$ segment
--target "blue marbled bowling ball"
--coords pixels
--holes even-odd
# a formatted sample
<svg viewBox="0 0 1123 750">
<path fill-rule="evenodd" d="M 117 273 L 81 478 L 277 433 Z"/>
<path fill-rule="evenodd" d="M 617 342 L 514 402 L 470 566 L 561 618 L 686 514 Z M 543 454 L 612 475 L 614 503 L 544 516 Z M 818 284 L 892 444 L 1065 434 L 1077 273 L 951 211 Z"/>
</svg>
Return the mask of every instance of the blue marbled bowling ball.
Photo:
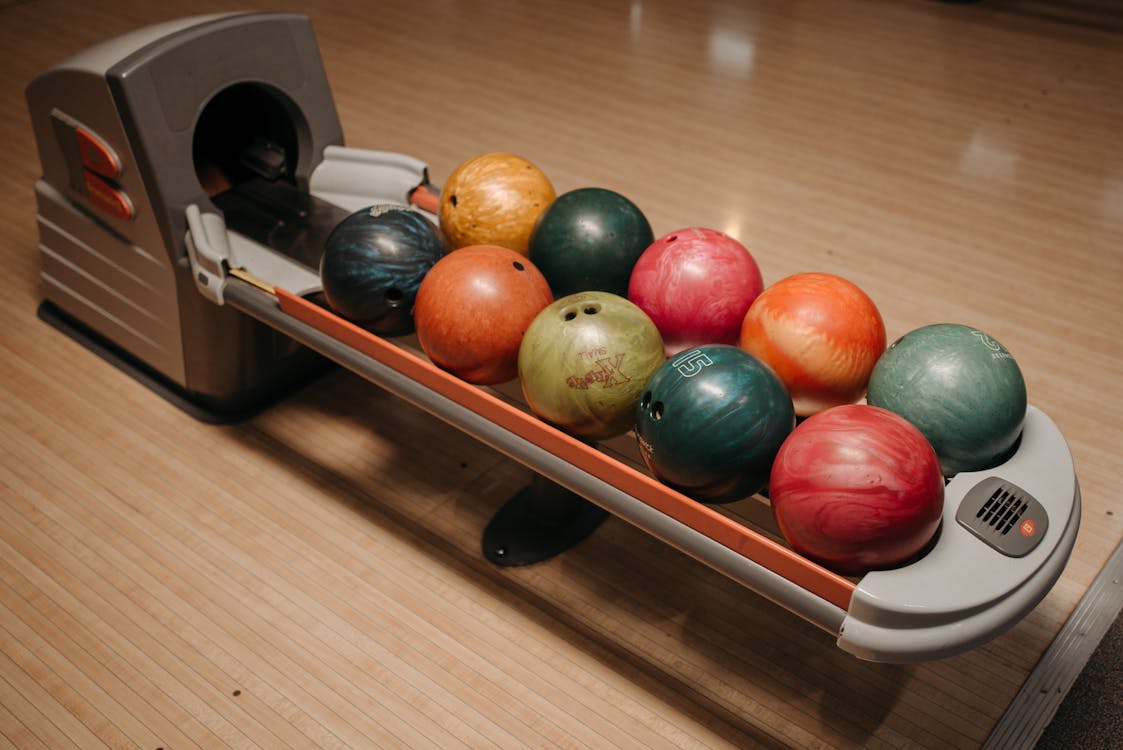
<svg viewBox="0 0 1123 750">
<path fill-rule="evenodd" d="M 760 491 L 767 483 L 773 460 L 796 423 L 792 398 L 776 373 L 759 358 L 731 345 L 708 345 L 683 352 L 666 361 L 647 382 L 637 411 L 635 431 L 644 462 L 658 480 L 705 504 L 731 502 Z"/>
<path fill-rule="evenodd" d="M 428 271 L 447 251 L 445 240 L 435 225 L 421 214 L 411 210 L 394 206 L 373 206 L 355 212 L 336 226 L 327 239 L 320 265 L 320 278 L 328 305 L 339 315 L 379 335 L 401 335 L 413 331 L 412 309 L 419 285 Z"/>
</svg>

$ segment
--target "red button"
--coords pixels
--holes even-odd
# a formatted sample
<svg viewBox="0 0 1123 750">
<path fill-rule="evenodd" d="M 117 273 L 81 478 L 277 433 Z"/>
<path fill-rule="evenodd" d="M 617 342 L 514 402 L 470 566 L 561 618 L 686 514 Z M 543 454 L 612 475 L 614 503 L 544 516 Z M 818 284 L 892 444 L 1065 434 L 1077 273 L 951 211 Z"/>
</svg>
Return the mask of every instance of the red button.
<svg viewBox="0 0 1123 750">
<path fill-rule="evenodd" d="M 102 178 L 87 169 L 84 173 L 85 182 L 88 198 L 93 206 L 119 219 L 126 221 L 131 220 L 135 214 L 133 203 L 125 193 L 112 185 Z"/>
<path fill-rule="evenodd" d="M 1033 536 L 1036 531 L 1036 525 L 1032 519 L 1028 519 L 1022 523 L 1020 527 L 1020 531 L 1024 537 L 1028 537 Z"/>
<path fill-rule="evenodd" d="M 80 126 L 75 128 L 80 156 L 83 166 L 98 174 L 111 179 L 116 178 L 121 174 L 122 168 L 121 162 L 111 147 L 94 134 Z"/>
</svg>

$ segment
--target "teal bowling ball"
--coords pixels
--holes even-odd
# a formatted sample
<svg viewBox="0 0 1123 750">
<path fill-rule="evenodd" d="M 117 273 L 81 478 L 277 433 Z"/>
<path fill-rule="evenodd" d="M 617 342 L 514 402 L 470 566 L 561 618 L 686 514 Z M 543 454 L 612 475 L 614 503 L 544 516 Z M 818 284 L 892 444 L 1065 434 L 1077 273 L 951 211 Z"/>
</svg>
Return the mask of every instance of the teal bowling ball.
<svg viewBox="0 0 1123 750">
<path fill-rule="evenodd" d="M 735 501 L 765 488 L 774 458 L 796 423 L 793 403 L 782 381 L 766 363 L 740 348 L 728 345 L 708 345 L 683 352 L 665 362 L 648 381 L 637 411 L 635 431 L 644 462 L 657 479 L 699 501 L 713 504 Z"/>
<path fill-rule="evenodd" d="M 554 200 L 539 219 L 530 237 L 528 256 L 547 279 L 556 298 L 584 291 L 602 291 L 626 297 L 631 273 L 636 261 L 654 240 L 653 230 L 644 214 L 632 201 L 613 191 L 601 188 L 582 188 L 565 193 Z"/>
<path fill-rule="evenodd" d="M 875 365 L 869 382 L 867 402 L 897 413 L 918 428 L 935 449 L 945 476 L 991 468 L 1005 461 L 1016 448 L 1027 410 L 1026 384 L 1018 364 L 1003 345 L 983 331 L 959 324 L 935 324 L 911 331 L 890 346 Z"/>
</svg>

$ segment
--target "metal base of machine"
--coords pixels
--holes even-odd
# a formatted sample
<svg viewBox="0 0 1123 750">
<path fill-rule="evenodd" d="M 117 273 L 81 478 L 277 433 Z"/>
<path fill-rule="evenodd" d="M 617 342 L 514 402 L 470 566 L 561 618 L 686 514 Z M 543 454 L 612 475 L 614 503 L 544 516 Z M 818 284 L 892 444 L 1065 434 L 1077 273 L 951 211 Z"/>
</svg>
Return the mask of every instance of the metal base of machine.
<svg viewBox="0 0 1123 750">
<path fill-rule="evenodd" d="M 317 359 L 301 372 L 295 373 L 279 387 L 256 394 L 254 398 L 234 404 L 215 403 L 194 394 L 172 381 L 102 336 L 49 301 L 42 301 L 37 310 L 38 317 L 51 326 L 195 419 L 208 424 L 232 424 L 247 420 L 287 397 L 293 392 L 317 379 L 335 366 L 327 359 Z"/>
<path fill-rule="evenodd" d="M 530 485 L 517 494 L 497 511 L 484 531 L 482 544 L 484 556 L 492 563 L 506 567 L 521 566 L 545 561 L 571 548 L 595 531 L 608 516 L 607 512 L 576 494 L 539 475 L 535 475 Z"/>
</svg>

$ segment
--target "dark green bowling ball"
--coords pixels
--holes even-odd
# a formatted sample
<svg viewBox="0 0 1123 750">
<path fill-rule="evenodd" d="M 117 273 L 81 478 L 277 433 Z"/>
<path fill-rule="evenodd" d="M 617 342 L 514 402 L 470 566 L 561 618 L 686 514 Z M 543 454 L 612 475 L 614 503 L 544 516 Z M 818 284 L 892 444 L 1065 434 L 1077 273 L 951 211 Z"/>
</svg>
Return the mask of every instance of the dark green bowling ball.
<svg viewBox="0 0 1123 750">
<path fill-rule="evenodd" d="M 548 280 L 556 298 L 583 291 L 603 291 L 626 297 L 631 271 L 639 257 L 655 239 L 647 219 L 636 205 L 618 193 L 603 188 L 582 188 L 560 195 L 539 218 L 529 240 L 529 258 Z"/>
<path fill-rule="evenodd" d="M 889 347 L 875 366 L 870 379 L 867 399 L 870 404 L 888 409 L 904 417 L 922 432 L 935 449 L 945 476 L 991 468 L 1004 461 L 1012 452 L 1020 435 L 1027 408 L 1026 386 L 1019 366 L 1004 346 L 983 331 L 959 324 L 936 324 L 917 329 L 905 335 Z"/>
<path fill-rule="evenodd" d="M 758 358 L 734 346 L 711 345 L 685 351 L 664 363 L 648 381 L 637 412 L 636 435 L 644 461 L 657 479 L 700 501 L 710 503 L 732 502 L 761 490 L 767 482 L 773 460 L 796 422 L 791 398 L 778 376 Z"/>
</svg>

